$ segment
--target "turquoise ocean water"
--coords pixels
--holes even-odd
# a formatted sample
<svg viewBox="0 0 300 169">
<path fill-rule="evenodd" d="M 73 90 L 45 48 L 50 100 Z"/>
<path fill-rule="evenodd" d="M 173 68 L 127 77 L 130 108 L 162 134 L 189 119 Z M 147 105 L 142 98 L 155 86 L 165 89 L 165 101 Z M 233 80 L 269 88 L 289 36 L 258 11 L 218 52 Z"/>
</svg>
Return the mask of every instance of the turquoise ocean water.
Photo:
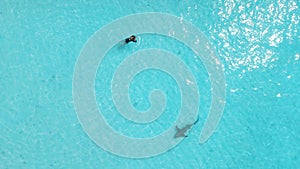
<svg viewBox="0 0 300 169">
<path fill-rule="evenodd" d="M 160 168 L 188 168 L 298 168 L 300 164 L 300 126 L 300 80 L 300 25 L 300 4 L 298 0 L 242 1 L 235 0 L 191 1 L 121 1 L 21 1 L 2 1 L 0 3 L 0 164 L 0 168 L 101 168 L 105 169 Z M 160 118 L 148 125 L 131 123 L 120 116 L 112 101 L 110 87 L 113 74 L 123 58 L 142 49 L 157 48 L 169 51 L 176 55 L 188 65 L 198 83 L 200 96 L 199 121 L 192 129 L 184 140 L 167 152 L 150 158 L 132 159 L 118 156 L 105 151 L 91 140 L 84 131 L 78 120 L 74 105 L 72 93 L 72 82 L 76 62 L 82 49 L 90 37 L 102 27 L 121 17 L 144 12 L 160 12 L 174 15 L 192 23 L 209 39 L 224 67 L 226 82 L 226 104 L 222 118 L 215 132 L 210 139 L 203 144 L 199 144 L 199 135 L 209 112 L 211 97 L 209 76 L 200 59 L 191 56 L 195 56 L 185 45 L 171 38 L 153 34 L 143 34 L 138 36 L 138 42 L 121 47 L 116 46 L 109 51 L 98 69 L 95 79 L 95 94 L 98 105 L 107 121 L 116 131 L 132 137 L 152 137 L 161 133 L 176 121 L 181 97 L 176 81 L 169 75 L 159 70 L 143 71 L 132 80 L 129 93 L 133 106 L 140 111 L 146 111 L 150 106 L 148 99 L 149 91 L 159 88 L 165 92 L 167 101 L 166 108 Z"/>
</svg>

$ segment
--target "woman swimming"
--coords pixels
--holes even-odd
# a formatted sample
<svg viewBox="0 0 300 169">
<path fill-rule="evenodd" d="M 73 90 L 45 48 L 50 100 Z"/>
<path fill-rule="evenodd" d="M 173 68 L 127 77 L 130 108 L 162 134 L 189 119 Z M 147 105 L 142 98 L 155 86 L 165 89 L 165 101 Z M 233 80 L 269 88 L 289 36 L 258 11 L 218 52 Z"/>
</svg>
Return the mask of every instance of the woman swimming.
<svg viewBox="0 0 300 169">
<path fill-rule="evenodd" d="M 137 37 L 133 35 L 131 36 L 130 37 L 125 39 L 126 44 L 127 43 L 132 42 L 137 42 L 136 38 Z"/>
</svg>

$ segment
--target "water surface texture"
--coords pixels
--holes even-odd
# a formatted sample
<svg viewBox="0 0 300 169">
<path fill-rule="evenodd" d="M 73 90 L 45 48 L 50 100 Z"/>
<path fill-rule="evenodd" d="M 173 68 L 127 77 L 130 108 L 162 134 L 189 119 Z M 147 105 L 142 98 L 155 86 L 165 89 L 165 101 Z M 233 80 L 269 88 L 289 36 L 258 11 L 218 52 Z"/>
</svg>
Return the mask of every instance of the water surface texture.
<svg viewBox="0 0 300 169">
<path fill-rule="evenodd" d="M 300 161 L 300 130 L 299 126 L 300 116 L 300 24 L 300 3 L 296 0 L 245 1 L 231 0 L 195 1 L 124 1 L 56 1 L 0 1 L 0 168 L 92 168 L 115 169 L 150 168 L 191 168 L 298 168 Z M 198 29 L 205 36 L 218 58 L 217 63 L 223 66 L 224 76 L 226 80 L 226 102 L 221 119 L 212 135 L 203 143 L 199 144 L 199 136 L 209 115 L 214 95 L 211 89 L 214 83 L 203 59 L 196 53 L 186 43 L 175 38 L 178 32 L 170 30 L 168 36 L 153 33 L 142 33 L 138 35 L 138 42 L 126 45 L 116 44 L 107 52 L 98 66 L 94 78 L 94 96 L 98 109 L 105 120 L 117 133 L 133 138 L 153 138 L 168 131 L 175 132 L 175 125 L 182 127 L 193 122 L 197 117 L 192 113 L 179 119 L 184 97 L 181 93 L 182 87 L 175 77 L 159 69 L 142 70 L 129 82 L 127 93 L 131 109 L 141 112 L 161 110 L 148 124 L 136 123 L 131 120 L 144 121 L 133 116 L 128 120 L 119 111 L 115 99 L 124 95 L 121 90 L 114 94 L 114 84 L 118 84 L 126 74 L 123 70 L 120 77 L 114 74 L 121 64 L 133 66 L 144 66 L 156 61 L 148 58 L 137 62 L 134 57 L 152 57 L 147 50 L 156 49 L 157 59 L 164 65 L 173 64 L 174 60 L 160 58 L 159 52 L 175 57 L 188 67 L 187 72 L 191 72 L 195 81 L 186 81 L 187 84 L 197 85 L 197 91 L 192 94 L 199 93 L 199 97 L 194 104 L 193 100 L 187 102 L 186 110 L 196 111 L 199 121 L 187 132 L 188 136 L 180 141 L 176 140 L 165 152 L 156 154 L 148 158 L 134 158 L 129 155 L 125 157 L 101 147 L 86 131 L 78 117 L 73 94 L 73 83 L 77 61 L 89 39 L 102 28 L 123 17 L 148 12 L 157 12 L 178 17 L 183 23 L 188 22 Z M 111 32 L 104 41 L 110 42 L 118 35 Z M 160 90 L 164 93 L 154 93 L 153 99 L 159 95 L 160 100 L 151 99 L 153 90 Z M 185 79 L 188 73 L 181 71 L 176 77 Z M 121 32 L 128 31 L 127 27 L 120 26 L 116 29 Z M 121 152 L 129 152 L 128 147 L 121 145 Z M 130 22 L 143 27 L 137 19 Z M 131 57 L 135 62 L 126 63 Z M 149 149 L 158 149 L 157 144 Z M 156 26 L 165 24 L 161 20 Z M 170 70 L 174 71 L 176 67 L 172 66 Z M 90 65 L 88 58 L 85 64 Z"/>
</svg>

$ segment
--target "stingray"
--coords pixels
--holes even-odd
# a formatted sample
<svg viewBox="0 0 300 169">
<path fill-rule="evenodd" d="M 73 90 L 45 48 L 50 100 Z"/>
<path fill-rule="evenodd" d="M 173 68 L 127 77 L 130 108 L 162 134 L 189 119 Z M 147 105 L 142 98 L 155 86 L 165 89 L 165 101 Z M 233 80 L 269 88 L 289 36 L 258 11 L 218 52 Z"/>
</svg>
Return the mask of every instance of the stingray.
<svg viewBox="0 0 300 169">
<path fill-rule="evenodd" d="M 192 126 L 196 124 L 199 120 L 199 115 L 197 119 L 194 123 L 190 124 L 188 124 L 184 127 L 180 129 L 177 125 L 176 128 L 176 133 L 174 137 L 174 138 L 187 137 L 187 135 L 185 134 L 188 130 L 192 128 Z"/>
</svg>

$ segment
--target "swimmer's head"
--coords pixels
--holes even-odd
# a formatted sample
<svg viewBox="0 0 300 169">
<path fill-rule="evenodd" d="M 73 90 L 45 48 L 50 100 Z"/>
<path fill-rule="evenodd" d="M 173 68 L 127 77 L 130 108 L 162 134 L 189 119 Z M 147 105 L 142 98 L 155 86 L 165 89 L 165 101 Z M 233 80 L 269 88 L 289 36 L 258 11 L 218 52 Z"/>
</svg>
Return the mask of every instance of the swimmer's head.
<svg viewBox="0 0 300 169">
<path fill-rule="evenodd" d="M 130 37 L 130 40 L 135 40 L 136 37 L 133 35 Z"/>
</svg>

